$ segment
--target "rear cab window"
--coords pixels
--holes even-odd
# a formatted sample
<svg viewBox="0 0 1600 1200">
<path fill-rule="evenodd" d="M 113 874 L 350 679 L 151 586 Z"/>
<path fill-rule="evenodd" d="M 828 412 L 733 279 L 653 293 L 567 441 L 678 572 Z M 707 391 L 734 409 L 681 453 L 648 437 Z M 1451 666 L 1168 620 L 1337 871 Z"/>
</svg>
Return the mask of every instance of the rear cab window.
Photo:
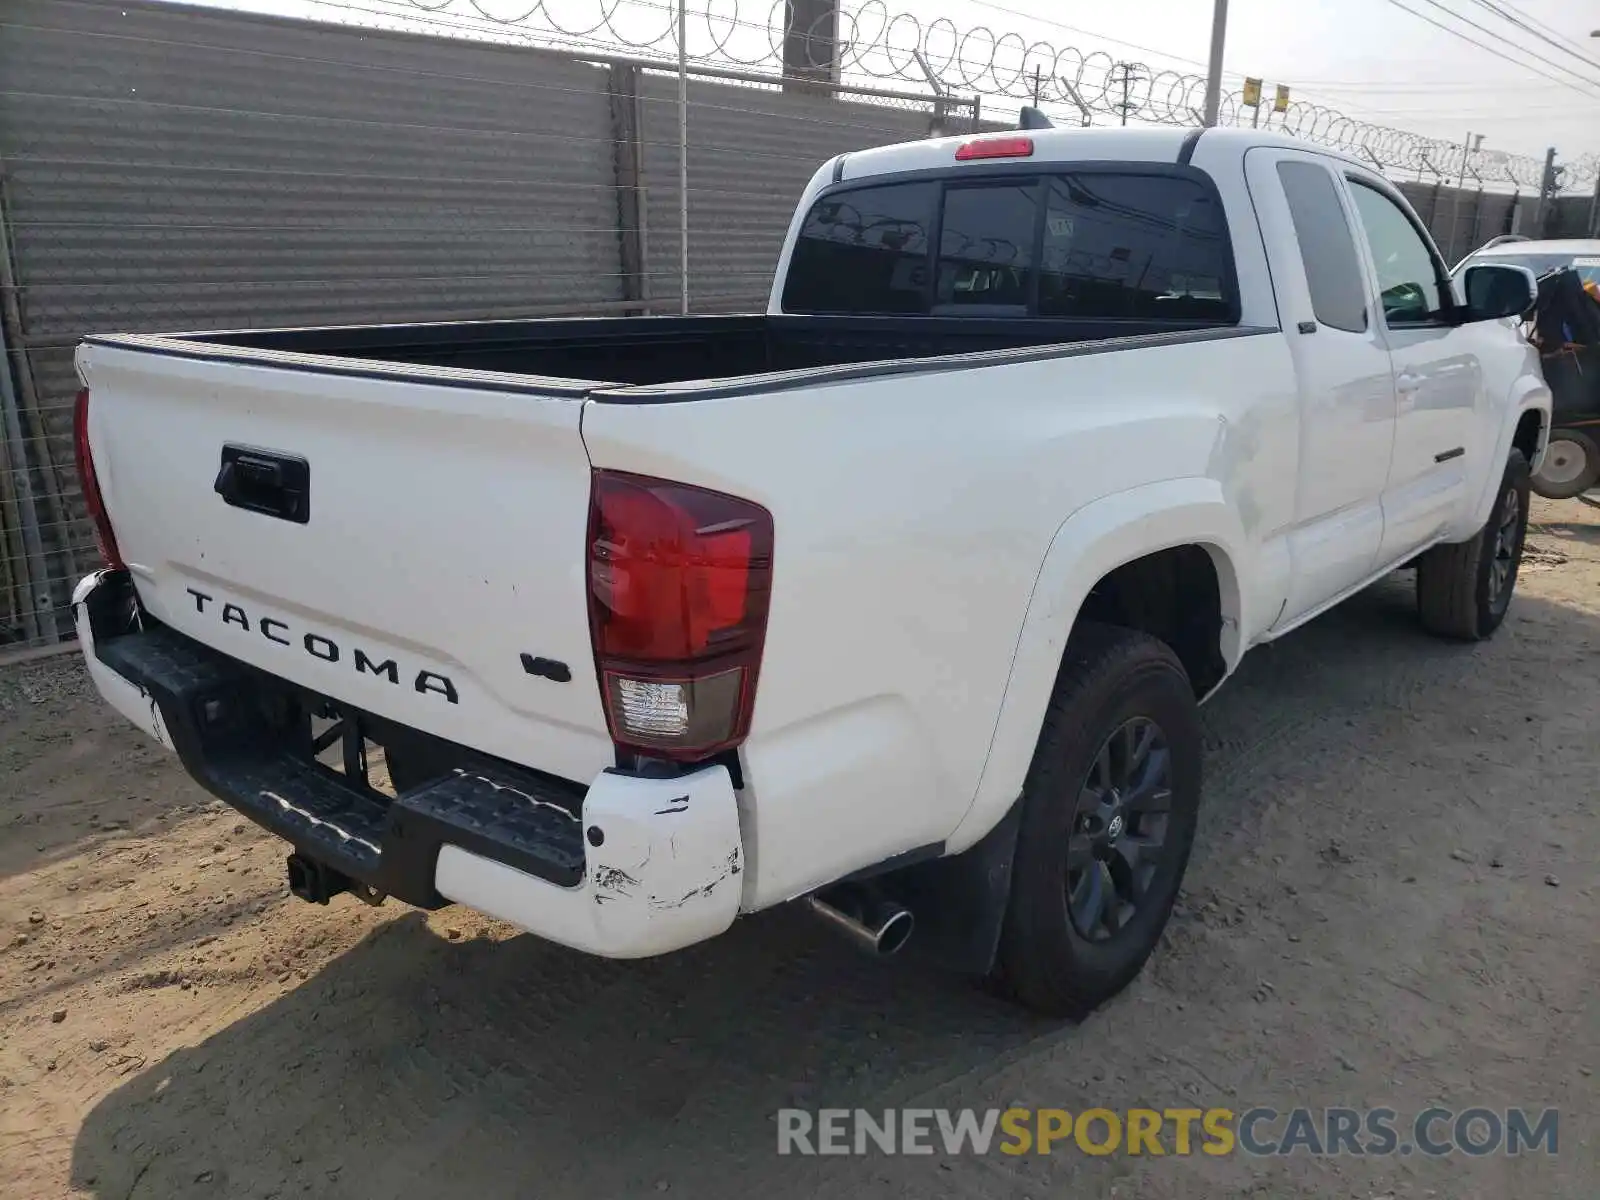
<svg viewBox="0 0 1600 1200">
<path fill-rule="evenodd" d="M 788 313 L 832 314 L 1164 320 L 1187 325 L 1238 323 L 1239 305 L 1227 225 L 1215 189 L 1199 173 L 1186 168 L 1135 169 L 1066 164 L 1011 174 L 957 174 L 836 189 L 819 198 L 806 215 L 785 278 L 781 307 Z"/>
<path fill-rule="evenodd" d="M 940 190 L 935 182 L 918 182 L 855 189 L 819 198 L 806 216 L 785 283 L 785 307 L 791 310 L 818 313 L 851 313 L 914 314 L 926 312 L 929 248 Z"/>
<path fill-rule="evenodd" d="M 1038 187 L 1031 179 L 1010 182 L 969 184 L 953 182 L 946 188 L 940 234 L 936 281 L 931 308 L 933 315 L 987 314 L 1001 316 L 1029 316 L 1034 286 L 1034 239 L 1039 202 Z"/>
</svg>

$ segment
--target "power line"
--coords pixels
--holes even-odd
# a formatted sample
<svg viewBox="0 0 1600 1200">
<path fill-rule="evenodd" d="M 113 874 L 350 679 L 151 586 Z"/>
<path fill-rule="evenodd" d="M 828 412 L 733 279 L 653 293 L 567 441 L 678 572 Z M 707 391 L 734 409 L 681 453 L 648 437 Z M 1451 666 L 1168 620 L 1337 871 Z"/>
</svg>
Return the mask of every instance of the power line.
<svg viewBox="0 0 1600 1200">
<path fill-rule="evenodd" d="M 1590 58 L 1574 49 L 1567 38 L 1539 22 L 1504 0 L 1498 3 L 1494 0 L 1472 0 L 1478 6 L 1491 12 L 1551 46 L 1575 58 L 1589 67 L 1600 70 L 1600 62 Z"/>
<path fill-rule="evenodd" d="M 880 101 L 890 94 L 859 86 L 857 80 L 910 78 L 900 60 L 908 39 L 918 41 L 926 55 L 930 32 L 950 42 L 947 59 L 943 40 L 939 45 L 939 72 L 952 68 L 942 81 L 954 92 L 1000 97 L 1008 104 L 1019 99 L 1029 62 L 1049 63 L 1053 77 L 1075 79 L 1092 111 L 1116 113 L 1121 107 L 1110 98 L 1117 71 L 1129 68 L 1103 49 L 1086 53 L 1074 46 L 1057 47 L 1045 41 L 1030 41 L 1014 32 L 997 36 L 985 27 L 963 32 L 943 19 L 924 27 L 908 14 L 901 20 L 890 18 L 879 28 L 841 30 L 841 44 L 850 46 L 843 58 L 842 91 L 859 91 L 867 101 Z M 534 28 L 518 19 L 497 17 L 474 0 L 307 0 L 320 11 L 359 15 L 345 24 L 368 25 L 372 17 L 410 32 L 429 29 L 563 53 L 581 59 L 592 53 L 599 62 L 617 53 L 617 46 L 591 28 L 575 35 L 559 29 Z M 1343 146 L 1376 145 L 1387 166 L 1405 167 L 1426 147 L 1437 143 L 1443 153 L 1454 143 L 1375 124 L 1308 98 L 1290 106 L 1299 116 L 1272 125 Z M 1182 74 L 1173 67 L 1153 64 L 1140 72 L 1137 119 L 1145 123 L 1188 124 L 1192 110 L 1188 107 L 1204 76 Z M 730 30 L 771 33 L 767 22 L 742 19 L 737 0 L 715 0 L 715 5 L 732 6 L 732 13 L 719 8 L 713 45 L 691 56 L 697 64 L 712 66 L 725 60 L 751 71 L 743 52 L 754 54 L 754 43 L 744 51 L 729 47 L 721 33 Z M 649 69 L 659 40 L 643 42 L 605 25 L 612 37 L 625 40 L 630 60 Z M 674 10 L 665 0 L 599 0 L 608 22 L 618 4 L 668 13 Z M 1542 80 L 1544 88 L 1575 87 L 1568 79 L 1554 78 L 1523 60 L 1497 54 L 1503 61 Z M 1007 7 L 1005 0 L 972 0 L 976 4 L 1071 31 L 1074 27 Z M 772 59 L 777 52 L 769 37 L 761 39 L 760 67 L 776 66 Z M 482 17 L 448 14 L 449 7 L 458 2 L 470 3 Z M 1182 57 L 1125 41 L 1121 44 L 1180 63 Z M 1518 156 L 1517 169 L 1528 175 L 1537 172 L 1538 161 Z M 1439 28 L 1492 53 L 1496 50 L 1445 25 Z M 713 109 L 758 110 L 763 106 L 748 101 L 740 105 L 712 104 Z M 938 98 L 893 93 L 894 100 L 934 103 Z M 1067 111 L 1064 96 L 1041 96 L 1042 103 Z M 1316 84 L 1293 80 L 1303 96 L 1316 95 Z M 1404 103 L 1410 95 L 1401 87 L 1391 103 Z M 1351 95 L 1350 106 L 1358 115 L 1360 96 Z M 1399 4 L 1407 12 L 1432 22 L 1432 18 Z M 1367 81 L 1352 81 L 1366 92 L 1374 87 Z M 714 0 L 705 0 L 707 19 L 711 18 Z M 1452 105 L 1452 100 L 1440 92 L 1439 105 Z M 969 56 L 972 44 L 978 47 L 977 58 Z M 1074 106 L 1081 108 L 1086 101 L 1074 97 Z M 782 82 L 774 71 L 771 85 Z M 835 123 L 811 117 L 819 125 Z M 900 26 L 910 20 L 909 32 Z M 890 27 L 901 31 L 890 37 Z M 763 77 L 748 82 L 767 83 Z M 920 92 L 919 79 L 911 83 Z"/>
<path fill-rule="evenodd" d="M 1498 16 L 1537 39 L 1566 54 L 1593 69 L 1600 70 L 1600 63 L 1580 53 L 1565 42 L 1541 32 L 1490 0 L 1472 0 L 1480 7 Z"/>
<path fill-rule="evenodd" d="M 1050 18 L 1014 9 L 986 0 L 967 0 L 975 7 L 983 8 L 1032 21 L 1068 32 L 1082 35 L 1197 68 L 1203 71 L 1208 69 L 1208 63 L 1181 55 L 1116 38 L 1097 32 L 1070 25 Z M 1242 80 L 1246 76 L 1236 72 L 1223 72 L 1226 77 Z"/>
<path fill-rule="evenodd" d="M 1419 120 L 1438 120 L 1464 118 L 1480 120 L 1509 119 L 1504 109 L 1463 107 L 1423 109 L 1375 107 L 1356 104 L 1346 104 L 1351 111 L 1364 115 L 1391 118 L 1405 118 Z M 1519 106 L 1517 113 L 1571 112 L 1570 105 L 1549 105 Z"/>
<path fill-rule="evenodd" d="M 1456 37 L 1554 82 L 1567 83 L 1528 64 L 1512 59 L 1502 50 L 1483 43 L 1415 9 L 1410 8 L 1398 0 L 1386 0 L 1392 5 Z M 1507 39 L 1507 45 L 1520 53 L 1574 77 L 1582 84 L 1600 89 L 1600 79 L 1591 78 Z M 1469 26 L 1492 37 L 1504 36 L 1476 22 L 1438 0 L 1422 0 L 1424 2 Z M 1593 98 L 1598 93 L 1582 91 L 1577 85 L 1566 83 L 1569 87 Z"/>
<path fill-rule="evenodd" d="M 1131 42 L 986 0 L 968 0 L 972 5 L 1039 23 L 1205 70 L 1206 63 L 1179 54 Z M 1600 62 L 1589 59 L 1532 26 L 1542 24 L 1518 10 L 1513 14 L 1501 10 L 1494 0 L 1471 0 L 1527 32 L 1600 71 Z M 1513 41 L 1511 47 L 1556 69 L 1571 74 L 1584 83 L 1600 87 L 1600 78 L 1591 78 L 1560 63 L 1554 62 Z M 1364 81 L 1294 80 L 1296 88 L 1314 88 L 1347 82 L 1352 86 L 1367 89 L 1373 87 Z M 1476 29 L 1495 37 L 1502 36 L 1434 0 L 1424 0 Z M 1465 38 L 1475 45 L 1493 52 L 1520 67 L 1527 67 L 1491 47 L 1485 47 L 1472 39 Z M 1482 92 L 1482 85 L 1460 84 L 1459 91 Z M 1570 83 L 1538 73 L 1556 86 L 1571 87 Z M 1450 88 L 1419 84 L 1419 90 L 1442 91 Z M 1225 78 L 1244 79 L 1239 72 L 1224 71 Z M 1445 26 L 1439 27 L 1459 37 L 1466 36 Z M 1423 14 L 1404 9 L 1425 20 L 1431 19 Z M 1515 9 L 1507 0 L 1501 0 L 1506 9 Z M 1542 89 L 1547 85 L 1526 85 Z"/>
<path fill-rule="evenodd" d="M 1560 81 L 1550 83 L 1514 82 L 1507 83 L 1465 82 L 1458 80 L 1436 82 L 1412 81 L 1388 83 L 1371 80 L 1323 80 L 1294 78 L 1296 88 L 1312 88 L 1366 94 L 1391 94 L 1442 95 L 1452 93 L 1481 94 L 1490 86 L 1497 94 L 1508 91 L 1546 94 L 1568 85 Z"/>
</svg>

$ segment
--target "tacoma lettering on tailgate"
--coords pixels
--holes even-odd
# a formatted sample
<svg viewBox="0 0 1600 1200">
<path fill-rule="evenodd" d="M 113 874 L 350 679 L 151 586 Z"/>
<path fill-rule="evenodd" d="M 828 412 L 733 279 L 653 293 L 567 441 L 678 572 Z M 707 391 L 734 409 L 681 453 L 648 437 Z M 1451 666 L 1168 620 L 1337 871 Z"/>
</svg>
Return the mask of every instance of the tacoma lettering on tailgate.
<svg viewBox="0 0 1600 1200">
<path fill-rule="evenodd" d="M 271 617 L 252 617 L 237 603 L 225 602 L 216 608 L 216 598 L 189 587 L 187 593 L 194 598 L 197 613 L 217 615 L 223 624 L 236 627 L 246 632 L 253 632 L 278 645 L 288 647 L 298 646 L 313 657 L 329 663 L 349 662 L 357 674 L 372 674 L 399 686 L 402 672 L 394 658 L 373 659 L 360 647 L 352 647 L 348 654 L 336 641 L 320 633 L 293 631 L 287 622 Z M 437 695 L 453 704 L 459 703 L 458 691 L 451 680 L 443 674 L 424 669 L 416 672 L 413 683 L 416 693 Z"/>
</svg>

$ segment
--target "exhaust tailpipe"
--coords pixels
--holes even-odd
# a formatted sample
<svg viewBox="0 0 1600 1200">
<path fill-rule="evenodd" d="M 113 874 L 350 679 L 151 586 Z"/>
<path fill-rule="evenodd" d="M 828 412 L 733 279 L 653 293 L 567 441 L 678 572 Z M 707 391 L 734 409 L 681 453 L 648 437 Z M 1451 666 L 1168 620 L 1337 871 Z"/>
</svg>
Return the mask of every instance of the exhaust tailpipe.
<svg viewBox="0 0 1600 1200">
<path fill-rule="evenodd" d="M 878 956 L 892 955 L 901 949 L 909 939 L 914 929 L 914 918 L 909 909 L 871 889 L 858 884 L 839 884 L 808 896 L 805 901 L 812 911 L 869 953 Z"/>
</svg>

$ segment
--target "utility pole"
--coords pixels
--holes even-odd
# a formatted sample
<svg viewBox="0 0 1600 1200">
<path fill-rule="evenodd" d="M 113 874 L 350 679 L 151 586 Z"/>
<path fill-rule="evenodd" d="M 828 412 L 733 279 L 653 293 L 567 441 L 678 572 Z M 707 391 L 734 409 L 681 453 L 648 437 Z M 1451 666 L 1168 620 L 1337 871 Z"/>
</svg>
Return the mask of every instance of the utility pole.
<svg viewBox="0 0 1600 1200">
<path fill-rule="evenodd" d="M 786 81 L 784 89 L 831 97 L 836 94 L 826 87 L 818 88 L 816 84 L 838 84 L 841 66 L 839 30 L 840 18 L 840 0 L 784 0 L 783 75 Z"/>
<path fill-rule="evenodd" d="M 689 311 L 689 199 L 687 187 L 688 177 L 688 106 L 686 28 L 686 0 L 678 0 L 677 26 L 678 56 L 678 93 L 680 220 L 680 314 L 687 315 Z"/>
<path fill-rule="evenodd" d="M 1133 106 L 1130 98 L 1131 86 L 1134 78 L 1135 64 L 1125 61 L 1121 64 L 1122 72 L 1121 84 L 1122 92 L 1122 102 L 1116 106 L 1120 113 L 1120 124 L 1126 128 L 1129 112 Z"/>
<path fill-rule="evenodd" d="M 1543 236 L 1548 201 L 1554 194 L 1556 187 L 1556 169 L 1555 165 L 1556 149 L 1552 146 L 1547 151 L 1539 192 L 1534 211 L 1534 227 L 1532 236 L 1537 239 Z"/>
<path fill-rule="evenodd" d="M 1463 156 L 1458 179 L 1458 187 L 1464 187 L 1464 181 L 1467 168 L 1467 160 L 1471 153 L 1475 152 L 1480 148 L 1484 135 L 1476 135 L 1476 142 L 1474 142 L 1474 135 L 1470 130 L 1463 145 Z"/>
<path fill-rule="evenodd" d="M 1453 261 L 1458 256 L 1457 244 L 1459 228 L 1459 210 L 1469 156 L 1480 148 L 1484 138 L 1483 134 L 1474 135 L 1470 130 L 1463 145 L 1463 154 L 1457 187 L 1454 193 L 1452 209 L 1452 215 L 1447 253 Z"/>
<path fill-rule="evenodd" d="M 1227 0 L 1214 0 L 1213 22 L 1203 116 L 1205 126 L 1212 127 L 1217 124 L 1219 116 L 1223 57 L 1226 31 Z"/>
</svg>

